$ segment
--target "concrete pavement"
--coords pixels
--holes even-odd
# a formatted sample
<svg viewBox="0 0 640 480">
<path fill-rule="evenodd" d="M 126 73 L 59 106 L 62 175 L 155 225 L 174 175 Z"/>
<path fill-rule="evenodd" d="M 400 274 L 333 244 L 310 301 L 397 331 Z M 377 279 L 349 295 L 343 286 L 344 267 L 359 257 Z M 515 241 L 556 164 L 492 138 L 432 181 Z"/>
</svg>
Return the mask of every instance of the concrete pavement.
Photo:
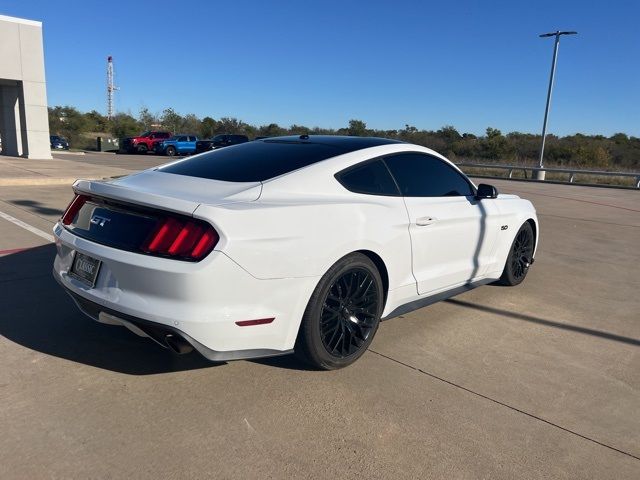
<svg viewBox="0 0 640 480">
<path fill-rule="evenodd" d="M 0 462 L 4 478 L 457 478 L 638 478 L 640 467 L 640 264 L 640 192 L 633 191 L 491 180 L 501 190 L 532 199 L 539 213 L 542 237 L 536 262 L 524 284 L 514 288 L 486 286 L 382 324 L 370 351 L 352 367 L 336 372 L 310 372 L 290 357 L 212 365 L 195 354 L 178 358 L 121 328 L 97 324 L 83 317 L 50 276 L 53 245 L 0 217 L 0 401 Z M 47 232 L 72 197 L 69 185 L 32 185 L 0 186 L 0 210 Z M 73 177 L 77 171 L 107 176 L 115 170 L 131 171 L 164 161 L 150 156 L 86 155 L 52 167 L 51 178 Z"/>
</svg>

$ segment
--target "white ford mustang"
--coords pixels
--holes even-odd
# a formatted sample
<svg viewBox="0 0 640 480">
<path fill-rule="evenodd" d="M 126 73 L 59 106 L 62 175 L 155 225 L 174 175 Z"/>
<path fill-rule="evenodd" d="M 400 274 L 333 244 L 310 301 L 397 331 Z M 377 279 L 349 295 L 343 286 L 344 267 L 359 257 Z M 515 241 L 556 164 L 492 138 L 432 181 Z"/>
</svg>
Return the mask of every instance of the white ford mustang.
<svg viewBox="0 0 640 480">
<path fill-rule="evenodd" d="M 76 196 L 54 229 L 57 251 L 53 274 L 85 314 L 102 323 L 122 325 L 180 354 L 195 350 L 212 361 L 271 356 L 295 352 L 318 368 L 331 369 L 347 366 L 361 356 L 372 341 L 381 319 L 391 318 L 491 281 L 515 286 L 524 279 L 534 258 L 539 232 L 536 213 L 531 203 L 514 195 L 499 195 L 492 185 L 475 185 L 447 159 L 427 148 L 386 139 L 305 135 L 264 139 L 208 152 L 111 181 L 77 181 L 73 186 Z"/>
</svg>

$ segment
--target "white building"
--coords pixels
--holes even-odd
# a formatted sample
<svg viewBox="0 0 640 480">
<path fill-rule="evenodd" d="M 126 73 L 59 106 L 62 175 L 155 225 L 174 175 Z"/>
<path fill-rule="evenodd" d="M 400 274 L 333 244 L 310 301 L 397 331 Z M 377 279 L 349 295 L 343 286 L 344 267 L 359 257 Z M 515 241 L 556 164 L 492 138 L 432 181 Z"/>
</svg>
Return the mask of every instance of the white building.
<svg viewBox="0 0 640 480">
<path fill-rule="evenodd" d="M 48 118 L 42 30 L 42 22 L 0 15 L 0 136 L 2 140 L 2 155 L 21 156 L 26 158 L 51 159 Z"/>
</svg>

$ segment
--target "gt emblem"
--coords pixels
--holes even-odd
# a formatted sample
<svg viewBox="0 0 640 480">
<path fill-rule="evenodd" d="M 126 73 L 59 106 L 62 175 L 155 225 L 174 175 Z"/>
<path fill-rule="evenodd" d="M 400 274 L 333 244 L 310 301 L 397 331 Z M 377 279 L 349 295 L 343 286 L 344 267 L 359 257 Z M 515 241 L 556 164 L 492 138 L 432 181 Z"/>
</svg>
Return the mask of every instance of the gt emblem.
<svg viewBox="0 0 640 480">
<path fill-rule="evenodd" d="M 97 215 L 93 215 L 90 220 L 90 223 L 101 227 L 105 227 L 103 226 L 111 220 L 108 218 Z"/>
<path fill-rule="evenodd" d="M 502 229 L 503 231 L 508 229 L 508 225 L 502 225 L 501 227 L 501 231 Z"/>
</svg>

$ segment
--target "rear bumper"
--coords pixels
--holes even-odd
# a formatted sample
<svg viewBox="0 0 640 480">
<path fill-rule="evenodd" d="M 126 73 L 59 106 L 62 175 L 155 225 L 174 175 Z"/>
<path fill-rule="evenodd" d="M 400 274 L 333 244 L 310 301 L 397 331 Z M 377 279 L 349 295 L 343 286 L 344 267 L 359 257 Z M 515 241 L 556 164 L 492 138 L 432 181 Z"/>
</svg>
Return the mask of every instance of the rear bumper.
<svg viewBox="0 0 640 480">
<path fill-rule="evenodd" d="M 54 277 L 74 299 L 82 311 L 100 322 L 100 312 L 115 317 L 116 321 L 103 322 L 128 326 L 126 322 L 133 324 L 159 343 L 164 343 L 140 326 L 151 325 L 147 330 L 178 334 L 207 358 L 218 361 L 289 353 L 293 347 L 304 310 L 318 279 L 314 277 L 260 280 L 252 276 L 222 252 L 214 251 L 202 261 L 196 263 L 155 257 L 116 249 L 95 243 L 72 234 L 58 224 L 54 229 L 57 251 L 53 271 Z M 93 288 L 68 274 L 76 251 L 90 256 L 102 262 L 95 284 Z M 235 322 L 262 318 L 274 318 L 273 323 L 251 326 L 238 326 Z"/>
<path fill-rule="evenodd" d="M 150 321 L 124 314 L 94 302 L 68 290 L 60 280 L 59 276 L 54 273 L 54 277 L 67 292 L 81 312 L 90 318 L 100 323 L 117 324 L 128 328 L 136 333 L 150 338 L 164 348 L 171 348 L 167 342 L 167 336 L 179 337 L 190 345 L 204 357 L 210 361 L 219 362 L 243 359 L 260 358 L 283 355 L 292 353 L 293 349 L 284 351 L 265 349 L 239 350 L 233 351 L 217 351 L 210 349 L 187 334 L 174 327 Z"/>
</svg>

